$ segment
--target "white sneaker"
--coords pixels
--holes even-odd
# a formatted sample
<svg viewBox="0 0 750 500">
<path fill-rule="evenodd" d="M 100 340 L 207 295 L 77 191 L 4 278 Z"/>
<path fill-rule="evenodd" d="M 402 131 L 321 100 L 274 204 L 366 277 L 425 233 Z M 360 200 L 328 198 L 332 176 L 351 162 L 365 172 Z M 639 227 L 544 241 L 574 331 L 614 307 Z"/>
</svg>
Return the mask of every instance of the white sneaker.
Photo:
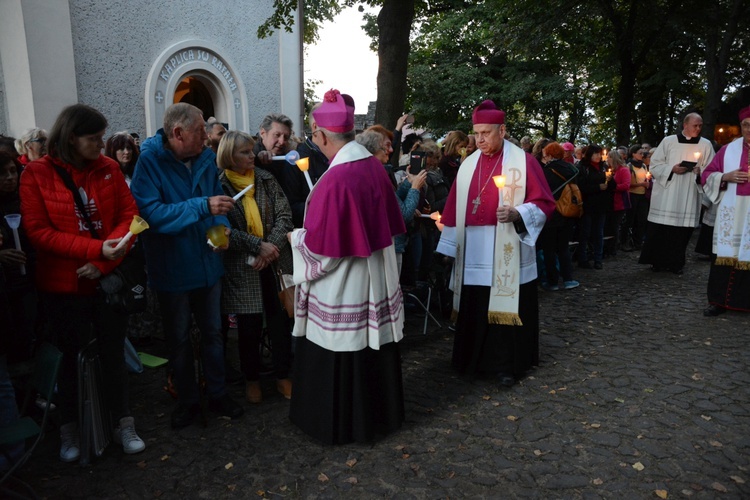
<svg viewBox="0 0 750 500">
<path fill-rule="evenodd" d="M 60 430 L 61 440 L 60 459 L 64 462 L 74 462 L 80 458 L 80 448 L 79 433 L 75 421 L 61 426 Z"/>
<path fill-rule="evenodd" d="M 133 417 L 123 417 L 119 422 L 119 426 L 114 431 L 113 437 L 115 442 L 123 446 L 123 452 L 126 454 L 134 454 L 139 453 L 145 450 L 145 443 L 137 434 L 134 427 L 134 421 Z"/>
</svg>

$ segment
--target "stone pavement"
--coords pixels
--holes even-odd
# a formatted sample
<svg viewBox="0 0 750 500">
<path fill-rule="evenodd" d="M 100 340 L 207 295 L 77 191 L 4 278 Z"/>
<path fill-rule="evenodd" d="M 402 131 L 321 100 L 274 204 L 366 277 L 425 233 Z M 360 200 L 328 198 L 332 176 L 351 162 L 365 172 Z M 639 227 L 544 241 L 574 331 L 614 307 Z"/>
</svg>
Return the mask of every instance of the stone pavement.
<svg viewBox="0 0 750 500">
<path fill-rule="evenodd" d="M 570 291 L 540 292 L 541 324 L 541 366 L 510 390 L 490 380 L 467 381 L 457 376 L 450 367 L 451 331 L 431 326 L 426 336 L 421 336 L 421 323 L 411 318 L 402 347 L 407 420 L 401 430 L 370 445 L 321 446 L 288 422 L 288 405 L 268 380 L 263 404 L 244 404 L 241 386 L 232 386 L 231 393 L 246 406 L 246 415 L 238 421 L 212 419 L 206 428 L 192 426 L 176 432 L 170 429 L 169 418 L 174 402 L 164 390 L 164 370 L 158 369 L 131 376 L 132 408 L 139 433 L 147 443 L 147 451 L 128 457 L 114 444 L 89 467 L 61 463 L 57 458 L 59 439 L 51 432 L 23 474 L 41 497 L 56 498 L 404 498 L 732 498 L 750 498 L 750 349 L 750 315 L 730 312 L 716 318 L 703 318 L 708 263 L 690 257 L 683 276 L 653 272 L 637 263 L 637 253 L 623 253 L 604 261 L 604 270 L 575 270 L 582 287 Z M 163 346 L 156 345 L 152 352 L 163 353 Z"/>
</svg>

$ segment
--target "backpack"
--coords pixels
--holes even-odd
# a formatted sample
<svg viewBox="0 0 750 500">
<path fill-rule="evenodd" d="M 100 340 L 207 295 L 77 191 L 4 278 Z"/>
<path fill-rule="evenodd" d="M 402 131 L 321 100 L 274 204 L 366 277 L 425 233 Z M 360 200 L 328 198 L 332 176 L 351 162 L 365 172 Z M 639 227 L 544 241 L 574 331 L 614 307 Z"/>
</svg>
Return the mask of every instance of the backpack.
<svg viewBox="0 0 750 500">
<path fill-rule="evenodd" d="M 575 178 L 575 174 L 561 186 L 553 192 L 553 195 L 562 189 L 560 196 L 556 201 L 556 210 L 565 217 L 574 218 L 580 218 L 583 214 L 583 199 L 579 187 L 575 184 L 570 182 Z M 566 178 L 553 169 L 549 169 L 555 174 L 564 180 Z"/>
</svg>

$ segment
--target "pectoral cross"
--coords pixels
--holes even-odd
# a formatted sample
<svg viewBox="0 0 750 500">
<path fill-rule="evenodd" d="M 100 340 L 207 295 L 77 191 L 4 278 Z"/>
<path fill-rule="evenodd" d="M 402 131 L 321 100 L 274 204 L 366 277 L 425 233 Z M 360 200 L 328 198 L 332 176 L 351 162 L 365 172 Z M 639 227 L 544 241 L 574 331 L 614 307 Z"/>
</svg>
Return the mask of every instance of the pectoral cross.
<svg viewBox="0 0 750 500">
<path fill-rule="evenodd" d="M 478 196 L 474 199 L 473 199 L 471 203 L 475 206 L 474 207 L 472 210 L 472 214 L 475 215 L 481 203 L 480 196 Z"/>
</svg>

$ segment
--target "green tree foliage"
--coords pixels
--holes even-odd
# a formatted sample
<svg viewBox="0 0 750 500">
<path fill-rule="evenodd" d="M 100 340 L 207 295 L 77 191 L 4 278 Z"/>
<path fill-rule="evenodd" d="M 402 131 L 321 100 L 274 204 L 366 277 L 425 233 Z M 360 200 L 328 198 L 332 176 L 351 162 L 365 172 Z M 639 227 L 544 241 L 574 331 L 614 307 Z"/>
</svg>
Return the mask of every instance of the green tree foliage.
<svg viewBox="0 0 750 500">
<path fill-rule="evenodd" d="M 382 7 L 379 15 L 366 19 L 365 31 L 373 38 L 372 48 L 379 53 L 378 97 L 376 121 L 390 127 L 403 109 L 414 109 L 419 123 L 439 134 L 455 128 L 469 130 L 471 109 L 482 99 L 491 98 L 507 111 L 510 134 L 518 137 L 528 135 L 580 142 L 596 142 L 608 146 L 646 141 L 654 144 L 677 129 L 685 112 L 696 110 L 704 114 L 704 135 L 711 137 L 720 105 L 726 94 L 750 82 L 750 68 L 746 61 L 750 42 L 750 0 L 595 0 L 364 0 L 309 0 L 305 2 L 305 40 L 309 43 L 317 39 L 317 22 L 334 17 L 342 8 L 362 4 Z M 281 28 L 297 6 L 297 0 L 275 0 L 275 13 L 259 30 L 259 35 Z"/>
</svg>

